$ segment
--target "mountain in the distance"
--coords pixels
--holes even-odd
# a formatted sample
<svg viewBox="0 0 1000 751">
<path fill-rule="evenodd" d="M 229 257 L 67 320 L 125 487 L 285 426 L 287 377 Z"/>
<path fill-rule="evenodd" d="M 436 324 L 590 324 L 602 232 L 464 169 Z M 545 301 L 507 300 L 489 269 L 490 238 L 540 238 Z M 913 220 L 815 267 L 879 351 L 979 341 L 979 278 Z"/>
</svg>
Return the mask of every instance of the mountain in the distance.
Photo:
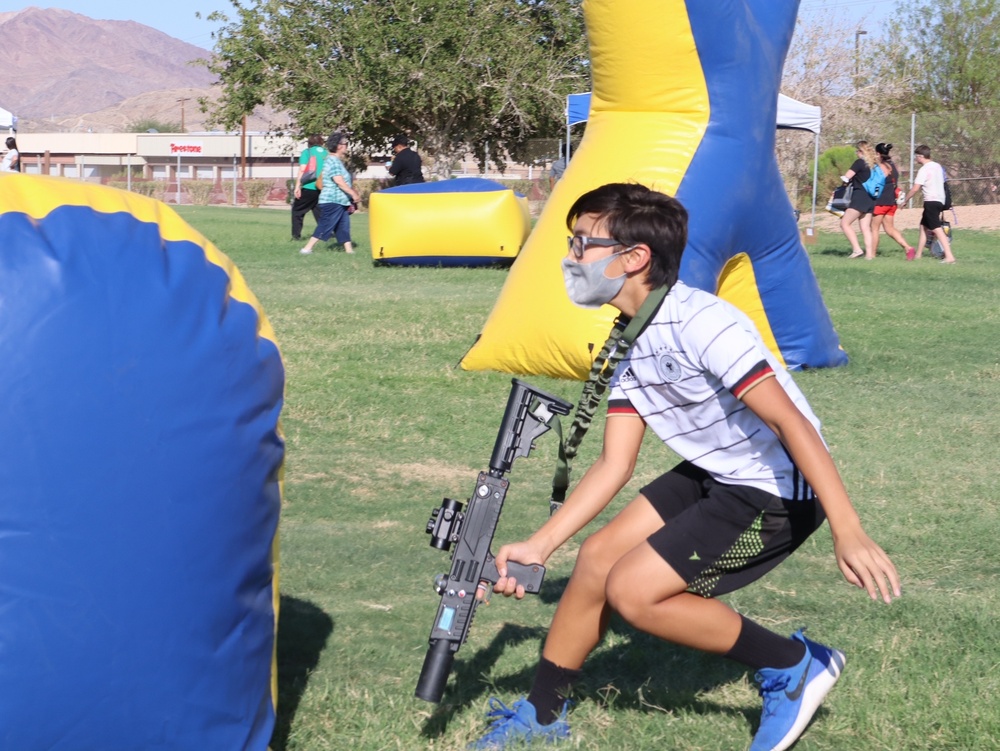
<svg viewBox="0 0 1000 751">
<path fill-rule="evenodd" d="M 20 11 L 0 13 L 0 67 L 4 79 L 0 86 L 0 105 L 22 118 L 52 121 L 81 116 L 116 106 L 130 98 L 160 90 L 208 90 L 215 78 L 203 65 L 189 64 L 192 60 L 208 58 L 212 53 L 137 22 L 96 20 L 66 10 L 29 7 Z M 198 104 L 191 100 L 188 111 L 194 114 Z"/>
</svg>

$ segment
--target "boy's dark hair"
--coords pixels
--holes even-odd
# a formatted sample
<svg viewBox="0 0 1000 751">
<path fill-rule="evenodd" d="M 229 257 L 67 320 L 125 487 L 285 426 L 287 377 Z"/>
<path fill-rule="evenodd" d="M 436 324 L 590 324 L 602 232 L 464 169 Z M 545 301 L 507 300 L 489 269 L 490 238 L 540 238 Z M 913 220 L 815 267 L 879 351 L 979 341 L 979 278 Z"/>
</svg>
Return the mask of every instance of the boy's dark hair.
<svg viewBox="0 0 1000 751">
<path fill-rule="evenodd" d="M 923 157 L 927 159 L 931 159 L 931 151 L 928 145 L 919 145 L 914 151 L 914 153 Z"/>
<path fill-rule="evenodd" d="M 587 192 L 578 198 L 567 213 L 567 226 L 571 231 L 576 220 L 583 214 L 593 214 L 601 217 L 611 237 L 627 245 L 646 244 L 652 250 L 647 283 L 651 289 L 663 286 L 672 287 L 678 279 L 681 256 L 687 241 L 688 212 L 675 198 L 636 183 L 611 183 Z"/>
<path fill-rule="evenodd" d="M 309 136 L 307 142 L 309 147 L 323 145 L 325 138 L 321 135 L 315 134 Z"/>
</svg>

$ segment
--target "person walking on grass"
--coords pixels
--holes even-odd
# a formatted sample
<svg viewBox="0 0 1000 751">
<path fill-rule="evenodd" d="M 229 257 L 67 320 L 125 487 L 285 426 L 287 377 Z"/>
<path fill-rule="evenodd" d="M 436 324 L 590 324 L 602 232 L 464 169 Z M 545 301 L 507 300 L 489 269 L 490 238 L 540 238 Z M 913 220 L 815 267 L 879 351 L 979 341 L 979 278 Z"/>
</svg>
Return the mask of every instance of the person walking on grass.
<svg viewBox="0 0 1000 751">
<path fill-rule="evenodd" d="M 895 227 L 894 216 L 897 211 L 897 200 L 902 193 L 898 187 L 899 172 L 890 155 L 893 145 L 889 143 L 878 143 L 875 148 L 879 168 L 883 170 L 885 177 L 885 184 L 880 195 L 876 198 L 872 221 L 872 255 L 877 256 L 880 234 L 880 229 L 884 228 L 886 234 L 898 244 L 904 251 L 907 260 L 912 260 L 915 256 L 915 249 L 907 243 L 901 232 Z"/>
<path fill-rule="evenodd" d="M 318 226 L 320 219 L 319 197 L 321 192 L 316 183 L 317 176 L 321 175 L 328 152 L 324 145 L 324 138 L 320 135 L 310 135 L 307 141 L 307 148 L 301 152 L 299 160 L 300 167 L 293 190 L 294 201 L 291 210 L 291 230 L 293 239 L 301 242 L 301 234 L 305 215 L 312 212 Z"/>
<path fill-rule="evenodd" d="M 938 241 L 944 253 L 943 264 L 954 264 L 956 260 L 952 253 L 948 236 L 944 229 L 941 216 L 944 210 L 945 198 L 944 180 L 945 176 L 944 169 L 940 164 L 931 160 L 931 151 L 928 145 L 920 145 L 915 150 L 915 157 L 920 167 L 913 186 L 907 194 L 899 199 L 899 206 L 903 207 L 919 190 L 923 193 L 923 211 L 920 223 L 919 241 L 916 248 L 915 259 L 920 259 L 927 241 L 927 233 L 931 232 Z"/>
<path fill-rule="evenodd" d="M 501 546 L 495 561 L 500 574 L 493 591 L 521 599 L 525 589 L 506 574 L 507 561 L 544 564 L 551 554 L 596 517 L 631 479 L 647 425 L 683 461 L 645 486 L 634 500 L 581 545 L 574 570 L 557 607 L 530 693 L 509 707 L 495 697 L 490 700 L 492 726 L 470 749 L 504 749 L 535 739 L 555 742 L 569 737 L 568 698 L 588 656 L 604 637 L 612 609 L 636 628 L 670 642 L 728 657 L 756 671 L 764 708 L 751 751 L 781 751 L 795 742 L 846 665 L 842 652 L 806 638 L 800 629 L 788 637 L 774 633 L 715 599 L 761 578 L 787 557 L 827 518 L 833 534 L 835 560 L 847 581 L 888 602 L 901 594 L 897 571 L 886 553 L 866 534 L 819 431 L 819 421 L 791 377 L 763 343 L 751 320 L 729 303 L 677 280 L 687 233 L 687 212 L 676 199 L 636 184 L 608 184 L 580 196 L 568 212 L 569 251 L 562 264 L 568 295 L 579 306 L 594 308 L 607 303 L 633 319 L 651 294 L 660 301 L 612 378 L 602 452 L 558 511 L 528 540 Z"/>
<path fill-rule="evenodd" d="M 327 240 L 334 235 L 338 243 L 342 244 L 346 253 L 350 254 L 354 253 L 350 230 L 350 214 L 348 209 L 360 199 L 360 194 L 352 187 L 352 179 L 342 159 L 346 156 L 348 143 L 346 134 L 337 132 L 330 136 L 327 143 L 330 153 L 324 164 L 321 180 L 322 186 L 319 199 L 320 213 L 319 224 L 305 246 L 299 252 L 304 255 L 311 254 L 317 242 Z"/>
<path fill-rule="evenodd" d="M 868 260 L 874 259 L 872 232 L 872 215 L 875 205 L 875 199 L 870 196 L 863 186 L 871 174 L 871 170 L 876 168 L 876 152 L 867 141 L 859 141 L 856 145 L 857 158 L 850 168 L 841 178 L 843 183 L 852 185 L 852 189 L 850 204 L 841 218 L 840 225 L 842 231 L 849 241 L 853 252 L 848 257 L 852 259 L 864 257 Z M 859 245 L 856 232 L 851 226 L 857 219 L 863 236 L 864 250 Z"/>
</svg>

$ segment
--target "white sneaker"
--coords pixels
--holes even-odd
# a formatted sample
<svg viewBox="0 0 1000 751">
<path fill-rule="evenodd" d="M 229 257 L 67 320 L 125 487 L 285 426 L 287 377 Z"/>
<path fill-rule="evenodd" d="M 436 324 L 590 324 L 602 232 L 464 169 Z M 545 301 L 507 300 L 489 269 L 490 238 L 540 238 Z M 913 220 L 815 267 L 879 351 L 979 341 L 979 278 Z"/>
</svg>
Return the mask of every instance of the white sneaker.
<svg viewBox="0 0 1000 751">
<path fill-rule="evenodd" d="M 301 253 L 299 254 L 307 255 L 313 253 L 312 249 L 311 249 L 304 247 L 299 251 Z"/>
</svg>

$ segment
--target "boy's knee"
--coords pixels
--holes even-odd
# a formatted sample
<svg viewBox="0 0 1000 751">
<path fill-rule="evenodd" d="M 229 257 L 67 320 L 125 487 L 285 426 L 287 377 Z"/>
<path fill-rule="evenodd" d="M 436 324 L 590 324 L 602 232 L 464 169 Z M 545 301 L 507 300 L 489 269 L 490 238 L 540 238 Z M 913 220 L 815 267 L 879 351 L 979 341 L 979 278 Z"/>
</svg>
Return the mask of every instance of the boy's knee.
<svg viewBox="0 0 1000 751">
<path fill-rule="evenodd" d="M 610 546 L 604 543 L 603 536 L 598 533 L 586 539 L 581 546 L 574 569 L 573 576 L 578 579 L 586 579 L 603 588 L 608 575 L 616 560 Z"/>
<path fill-rule="evenodd" d="M 643 597 L 644 588 L 640 582 L 636 582 L 621 568 L 612 568 L 607 577 L 605 587 L 605 598 L 611 608 L 630 624 L 635 625 L 641 613 L 646 611 L 650 603 L 646 602 Z"/>
</svg>

